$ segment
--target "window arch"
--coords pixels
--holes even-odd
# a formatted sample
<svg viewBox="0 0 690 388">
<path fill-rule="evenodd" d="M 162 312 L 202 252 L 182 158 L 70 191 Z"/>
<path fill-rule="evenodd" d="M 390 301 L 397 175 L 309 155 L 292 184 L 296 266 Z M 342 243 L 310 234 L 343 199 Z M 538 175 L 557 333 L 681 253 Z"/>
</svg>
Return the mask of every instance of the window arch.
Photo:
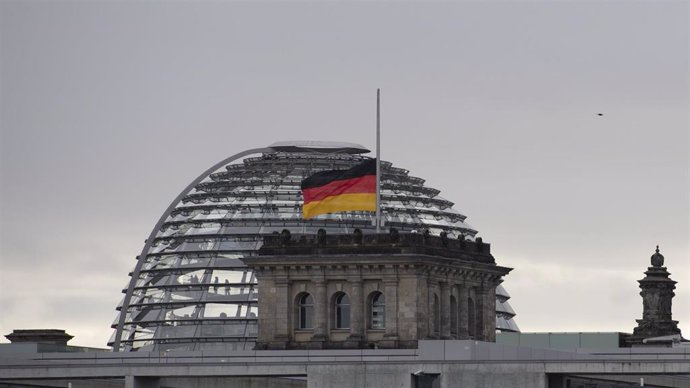
<svg viewBox="0 0 690 388">
<path fill-rule="evenodd" d="M 369 328 L 376 330 L 385 329 L 385 298 L 383 293 L 376 291 L 371 294 L 369 300 Z"/>
<path fill-rule="evenodd" d="M 313 329 L 314 302 L 313 297 L 307 293 L 303 293 L 297 296 L 297 310 L 296 329 Z"/>
<path fill-rule="evenodd" d="M 334 329 L 346 329 L 350 328 L 350 299 L 347 294 L 340 292 L 335 295 L 334 302 Z"/>
</svg>

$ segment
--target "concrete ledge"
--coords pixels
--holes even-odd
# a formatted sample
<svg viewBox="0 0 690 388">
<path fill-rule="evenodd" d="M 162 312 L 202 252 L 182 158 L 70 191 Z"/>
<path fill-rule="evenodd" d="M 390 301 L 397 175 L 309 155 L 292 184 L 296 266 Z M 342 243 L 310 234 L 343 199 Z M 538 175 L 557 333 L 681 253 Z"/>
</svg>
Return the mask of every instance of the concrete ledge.
<svg viewBox="0 0 690 388">
<path fill-rule="evenodd" d="M 479 373 L 507 373 L 511 371 L 527 371 L 532 373 L 581 374 L 690 374 L 690 352 L 686 348 L 602 349 L 600 353 L 591 354 L 580 351 L 568 352 L 519 347 L 474 341 L 419 341 L 419 349 L 304 350 L 221 352 L 217 351 L 150 353 L 50 353 L 34 354 L 30 359 L 25 353 L 9 358 L 0 358 L 0 379 L 94 378 L 99 377 L 151 376 L 304 376 L 308 368 L 318 366 L 350 369 L 361 367 L 382 371 L 390 368 L 411 373 L 418 370 L 445 369 L 472 371 Z"/>
</svg>

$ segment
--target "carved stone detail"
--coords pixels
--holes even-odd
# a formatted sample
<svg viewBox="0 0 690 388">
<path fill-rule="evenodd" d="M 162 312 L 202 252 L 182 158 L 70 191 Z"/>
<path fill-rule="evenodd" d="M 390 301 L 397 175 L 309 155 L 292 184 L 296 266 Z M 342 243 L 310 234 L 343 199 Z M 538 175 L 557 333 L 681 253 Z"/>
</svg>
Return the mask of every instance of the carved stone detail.
<svg viewBox="0 0 690 388">
<path fill-rule="evenodd" d="M 658 245 L 656 251 L 650 258 L 652 266 L 648 267 L 645 278 L 638 281 L 641 289 L 640 294 L 643 300 L 643 310 L 642 319 L 637 320 L 638 325 L 634 330 L 632 335 L 626 341 L 629 346 L 641 346 L 645 344 L 644 340 L 650 338 L 669 336 L 682 333 L 677 325 L 678 321 L 672 320 L 672 299 L 675 295 L 674 291 L 676 282 L 669 278 L 670 274 L 663 265 L 664 261 L 664 256 L 660 254 Z"/>
</svg>

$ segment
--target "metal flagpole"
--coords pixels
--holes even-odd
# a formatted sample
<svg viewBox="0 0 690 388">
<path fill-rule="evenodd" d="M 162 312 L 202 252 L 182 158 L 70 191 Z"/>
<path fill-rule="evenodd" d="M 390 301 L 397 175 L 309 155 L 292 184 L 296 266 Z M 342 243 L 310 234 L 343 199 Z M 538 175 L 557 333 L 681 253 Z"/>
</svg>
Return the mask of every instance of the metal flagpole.
<svg viewBox="0 0 690 388">
<path fill-rule="evenodd" d="M 376 124 L 376 221 L 376 232 L 380 234 L 381 220 L 381 207 L 380 192 L 381 170 L 380 147 L 380 89 L 377 89 L 377 101 Z"/>
</svg>

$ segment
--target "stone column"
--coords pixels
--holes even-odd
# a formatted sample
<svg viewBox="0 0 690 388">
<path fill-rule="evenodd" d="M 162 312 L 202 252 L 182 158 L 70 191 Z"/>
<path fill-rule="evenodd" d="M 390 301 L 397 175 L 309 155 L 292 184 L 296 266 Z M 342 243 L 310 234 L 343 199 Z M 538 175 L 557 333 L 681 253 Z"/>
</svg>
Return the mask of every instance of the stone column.
<svg viewBox="0 0 690 388">
<path fill-rule="evenodd" d="M 351 288 L 351 323 L 350 340 L 359 341 L 363 338 L 363 329 L 366 325 L 365 320 L 363 295 L 362 294 L 362 279 L 354 279 L 350 280 Z"/>
<path fill-rule="evenodd" d="M 426 339 L 430 337 L 431 331 L 431 327 L 429 326 L 430 320 L 430 309 L 429 300 L 430 298 L 429 293 L 428 278 L 423 273 L 417 273 L 417 286 L 416 290 L 417 298 L 416 310 L 417 324 L 417 334 L 415 339 Z"/>
<path fill-rule="evenodd" d="M 485 340 L 491 342 L 495 342 L 496 322 L 496 317 L 495 313 L 496 309 L 495 286 L 489 286 L 486 291 L 485 295 L 485 299 L 484 308 L 485 306 L 484 316 Z"/>
<path fill-rule="evenodd" d="M 387 348 L 393 348 L 397 346 L 398 334 L 397 322 L 398 314 L 398 304 L 397 297 L 398 279 L 384 279 L 385 315 L 385 330 L 384 339 L 379 344 L 379 346 Z"/>
<path fill-rule="evenodd" d="M 469 339 L 468 328 L 468 300 L 469 294 L 467 286 L 464 284 L 458 285 L 458 339 Z"/>
<path fill-rule="evenodd" d="M 487 291 L 485 288 L 485 284 L 481 286 L 476 288 L 475 294 L 476 312 L 475 318 L 476 322 L 476 329 L 475 338 L 482 341 L 486 340 L 487 334 L 487 305 L 486 301 L 487 297 Z"/>
<path fill-rule="evenodd" d="M 326 341 L 327 337 L 328 319 L 327 309 L 328 305 L 326 289 L 326 282 L 323 278 L 312 281 L 315 287 L 314 298 L 314 334 L 311 341 L 320 342 Z M 314 343 L 314 347 L 318 347 L 320 346 Z"/>
<path fill-rule="evenodd" d="M 440 335 L 441 339 L 450 339 L 450 288 L 448 282 L 440 282 L 440 324 Z"/>
<path fill-rule="evenodd" d="M 289 321 L 290 323 L 294 317 L 294 309 L 290 309 L 292 304 L 289 300 L 289 283 L 287 278 L 279 277 L 274 280 L 275 289 L 274 299 L 275 303 L 274 306 L 275 308 L 272 325 L 275 325 L 275 335 L 273 339 L 276 343 L 273 347 L 276 348 L 286 349 L 290 336 Z M 259 312 L 259 316 L 262 317 L 262 312 Z"/>
</svg>

